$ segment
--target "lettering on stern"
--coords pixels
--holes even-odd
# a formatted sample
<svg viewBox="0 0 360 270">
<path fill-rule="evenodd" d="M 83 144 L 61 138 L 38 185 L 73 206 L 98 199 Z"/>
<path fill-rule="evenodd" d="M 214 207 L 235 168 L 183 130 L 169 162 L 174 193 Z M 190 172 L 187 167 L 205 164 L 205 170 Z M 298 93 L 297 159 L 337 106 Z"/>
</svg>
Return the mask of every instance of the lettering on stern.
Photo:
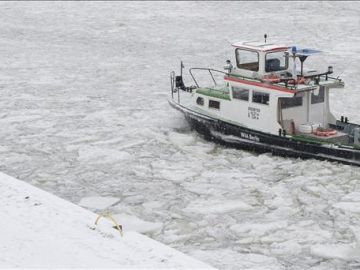
<svg viewBox="0 0 360 270">
<path fill-rule="evenodd" d="M 246 139 L 254 141 L 259 142 L 260 140 L 258 136 L 252 135 L 244 132 L 240 132 L 241 137 Z"/>
</svg>

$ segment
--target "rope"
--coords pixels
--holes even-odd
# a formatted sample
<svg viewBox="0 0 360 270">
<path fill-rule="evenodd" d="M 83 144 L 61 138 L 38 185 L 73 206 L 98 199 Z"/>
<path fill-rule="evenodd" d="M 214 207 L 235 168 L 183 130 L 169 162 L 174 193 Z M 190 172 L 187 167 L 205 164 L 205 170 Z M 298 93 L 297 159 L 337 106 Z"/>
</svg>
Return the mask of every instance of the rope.
<svg viewBox="0 0 360 270">
<path fill-rule="evenodd" d="M 118 223 L 112 216 L 109 212 L 104 212 L 106 213 L 100 213 L 97 218 L 95 222 L 95 225 L 97 225 L 99 220 L 100 220 L 101 217 L 107 218 L 108 219 L 114 223 L 116 228 L 119 230 L 121 236 L 122 238 L 123 234 L 122 225 L 118 224 Z"/>
</svg>

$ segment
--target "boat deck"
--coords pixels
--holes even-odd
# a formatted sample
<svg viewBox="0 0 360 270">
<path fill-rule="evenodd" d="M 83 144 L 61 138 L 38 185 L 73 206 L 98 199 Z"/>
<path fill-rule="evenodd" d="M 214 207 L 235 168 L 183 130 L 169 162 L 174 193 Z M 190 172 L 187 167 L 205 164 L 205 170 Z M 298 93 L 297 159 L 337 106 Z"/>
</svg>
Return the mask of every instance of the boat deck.
<svg viewBox="0 0 360 270">
<path fill-rule="evenodd" d="M 337 134 L 328 136 L 318 136 L 314 134 L 310 133 L 298 133 L 292 137 L 296 138 L 300 138 L 307 139 L 310 141 L 316 141 L 324 143 L 346 144 L 348 144 L 349 140 L 349 135 L 343 132 L 339 131 L 338 130 Z"/>
</svg>

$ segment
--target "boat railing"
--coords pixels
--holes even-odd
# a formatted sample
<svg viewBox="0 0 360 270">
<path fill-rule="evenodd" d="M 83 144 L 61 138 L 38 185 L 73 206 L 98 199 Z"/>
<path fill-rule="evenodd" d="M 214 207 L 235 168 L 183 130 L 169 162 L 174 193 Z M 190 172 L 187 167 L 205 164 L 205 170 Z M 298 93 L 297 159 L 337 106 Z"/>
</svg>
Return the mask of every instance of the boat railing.
<svg viewBox="0 0 360 270">
<path fill-rule="evenodd" d="M 319 83 L 321 80 L 330 81 L 328 80 L 332 81 L 340 86 L 344 86 L 344 84 L 343 80 L 339 78 L 339 76 L 335 78 L 336 77 L 332 77 L 327 75 L 320 75 L 318 78 Z"/>
<path fill-rule="evenodd" d="M 228 73 L 223 71 L 218 70 L 209 68 L 190 68 L 189 70 L 189 74 L 190 74 L 197 87 L 199 88 L 200 86 L 197 79 L 195 77 L 193 73 L 194 70 L 200 70 L 207 71 L 209 74 L 211 78 L 213 83 L 214 83 L 214 86 L 217 86 L 218 84 L 215 78 L 213 73 L 218 73 L 222 74 L 221 80 L 222 78 L 223 80 L 223 75 L 228 75 Z"/>
<path fill-rule="evenodd" d="M 170 84 L 171 90 L 170 88 L 172 100 L 173 99 L 174 99 L 176 93 L 177 97 L 178 103 L 180 103 L 180 91 L 190 92 L 194 91 L 192 90 L 198 87 L 194 86 L 186 87 L 183 80 L 183 76 L 182 75 L 178 76 L 176 76 L 176 74 L 173 70 L 170 74 Z"/>
<path fill-rule="evenodd" d="M 219 85 L 219 84 L 216 79 L 216 75 L 221 74 L 221 78 L 218 79 L 222 81 L 223 81 L 224 75 L 228 75 L 228 73 L 219 70 L 208 68 L 189 68 L 189 73 L 191 77 L 195 84 L 194 86 L 188 86 L 190 87 L 185 86 L 183 79 L 183 76 L 182 71 L 180 76 L 176 76 L 175 72 L 173 70 L 170 74 L 170 79 L 171 95 L 172 99 L 176 98 L 177 95 L 177 102 L 180 103 L 180 90 L 187 92 L 191 92 L 195 89 L 200 87 L 198 80 L 195 76 L 193 71 L 198 70 L 206 71 L 210 77 L 214 85 L 213 87 L 209 87 L 207 86 L 203 88 L 209 88 L 215 91 L 215 90 L 220 91 L 220 90 L 214 88 Z"/>
<path fill-rule="evenodd" d="M 326 72 L 322 74 L 318 74 L 311 76 L 307 76 L 306 78 L 311 80 L 313 83 L 302 85 L 304 84 L 289 84 L 288 81 L 292 81 L 293 79 L 291 78 L 283 79 L 279 82 L 275 83 L 276 82 L 272 83 L 274 85 L 296 91 L 303 91 L 312 90 L 321 83 L 325 82 L 331 82 L 341 87 L 345 86 L 344 85 L 343 81 L 338 76 L 337 78 L 329 76 Z M 250 78 L 242 75 L 236 74 L 226 74 L 231 77 L 235 77 L 244 80 L 249 81 L 260 82 L 264 82 L 259 78 Z M 301 85 L 301 89 L 299 89 L 299 85 Z"/>
<path fill-rule="evenodd" d="M 174 97 L 175 81 L 175 71 L 172 71 L 170 74 L 170 78 L 171 94 L 173 100 Z"/>
<path fill-rule="evenodd" d="M 258 78 L 251 78 L 237 74 L 234 74 L 214 69 L 208 68 L 190 68 L 189 73 L 191 77 L 195 84 L 195 86 L 186 87 L 184 83 L 182 71 L 183 65 L 181 65 L 181 75 L 177 77 L 173 70 L 170 74 L 170 78 L 171 94 L 172 100 L 177 95 L 178 104 L 180 101 L 180 90 L 187 92 L 192 92 L 194 89 L 199 88 L 210 89 L 216 91 L 222 91 L 222 89 L 218 89 L 219 84 L 216 79 L 219 74 L 221 75 L 219 79 L 223 82 L 224 77 L 228 76 L 235 77 L 245 80 L 258 82 L 262 82 L 262 80 Z M 306 78 L 311 80 L 313 83 L 301 84 L 294 84 L 290 85 L 287 81 L 283 81 L 278 83 L 272 83 L 272 84 L 299 92 L 315 90 L 318 85 L 320 85 L 325 82 L 329 82 L 335 85 L 332 87 L 343 87 L 344 85 L 343 81 L 337 77 L 337 78 L 329 76 L 329 72 L 318 74 L 314 74 L 311 76 L 306 76 Z M 213 87 L 207 85 L 206 87 L 200 85 L 197 78 L 195 76 L 193 71 L 205 71 L 211 79 L 214 85 Z"/>
</svg>

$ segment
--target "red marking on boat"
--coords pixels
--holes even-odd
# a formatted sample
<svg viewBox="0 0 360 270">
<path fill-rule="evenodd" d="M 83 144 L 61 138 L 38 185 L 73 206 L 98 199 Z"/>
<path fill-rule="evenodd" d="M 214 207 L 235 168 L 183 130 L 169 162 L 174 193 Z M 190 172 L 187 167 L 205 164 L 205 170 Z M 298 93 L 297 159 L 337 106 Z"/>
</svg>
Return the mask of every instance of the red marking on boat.
<svg viewBox="0 0 360 270">
<path fill-rule="evenodd" d="M 229 81 L 231 81 L 249 85 L 261 87 L 273 90 L 275 90 L 290 93 L 296 93 L 296 91 L 282 87 L 267 84 L 259 82 L 250 81 L 244 80 L 238 78 L 228 77 L 224 77 L 224 80 Z"/>
<path fill-rule="evenodd" d="M 271 75 L 267 75 L 262 78 L 261 81 L 269 83 L 279 83 L 280 81 L 280 76 L 276 74 L 269 74 Z"/>
<path fill-rule="evenodd" d="M 288 47 L 276 47 L 278 48 L 274 48 L 266 50 L 264 51 L 266 52 L 274 52 L 287 50 L 290 48 Z"/>
</svg>

